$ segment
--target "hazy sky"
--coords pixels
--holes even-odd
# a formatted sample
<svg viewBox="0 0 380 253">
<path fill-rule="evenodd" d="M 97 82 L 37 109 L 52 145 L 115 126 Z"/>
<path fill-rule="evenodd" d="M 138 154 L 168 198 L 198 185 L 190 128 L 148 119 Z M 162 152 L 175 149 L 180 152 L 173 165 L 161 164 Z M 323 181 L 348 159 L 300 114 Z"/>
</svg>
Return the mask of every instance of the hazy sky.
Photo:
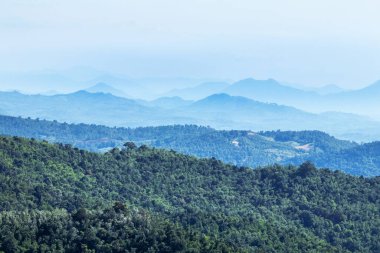
<svg viewBox="0 0 380 253">
<path fill-rule="evenodd" d="M 63 69 L 75 66 L 88 66 L 108 71 L 121 73 L 131 76 L 166 76 L 229 79 L 239 79 L 251 76 L 260 79 L 273 78 L 283 81 L 319 86 L 325 84 L 334 83 L 346 87 L 361 87 L 380 79 L 380 2 L 376 0 L 240 0 L 61 0 L 0 0 L 0 70 L 5 71 L 21 71 L 45 69 Z"/>
</svg>

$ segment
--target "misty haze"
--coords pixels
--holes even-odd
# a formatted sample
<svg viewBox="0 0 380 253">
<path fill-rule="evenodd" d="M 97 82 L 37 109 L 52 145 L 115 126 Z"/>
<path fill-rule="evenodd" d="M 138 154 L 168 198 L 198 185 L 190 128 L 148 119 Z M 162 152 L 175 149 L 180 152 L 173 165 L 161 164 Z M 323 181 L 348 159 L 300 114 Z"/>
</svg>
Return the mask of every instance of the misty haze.
<svg viewBox="0 0 380 253">
<path fill-rule="evenodd" d="M 3 0 L 0 6 L 0 252 L 308 252 L 380 252 L 380 29 L 379 3 L 375 0 L 353 1 L 314 1 L 288 0 L 283 1 L 213 0 L 178 1 L 84 0 L 50 1 Z"/>
</svg>

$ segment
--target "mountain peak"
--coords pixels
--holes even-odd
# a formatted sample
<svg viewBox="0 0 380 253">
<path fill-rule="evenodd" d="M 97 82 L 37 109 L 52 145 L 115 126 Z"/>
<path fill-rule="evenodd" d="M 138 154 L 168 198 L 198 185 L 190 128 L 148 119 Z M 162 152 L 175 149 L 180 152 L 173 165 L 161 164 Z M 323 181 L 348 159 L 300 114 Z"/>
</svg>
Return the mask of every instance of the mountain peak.
<svg viewBox="0 0 380 253">
<path fill-rule="evenodd" d="M 377 81 L 368 87 L 369 88 L 373 88 L 380 89 L 380 80 Z"/>
<path fill-rule="evenodd" d="M 108 84 L 103 82 L 99 82 L 92 86 L 84 90 L 90 93 L 100 93 L 111 94 L 115 96 L 123 97 L 127 97 L 127 96 L 123 91 L 119 90 Z"/>
<path fill-rule="evenodd" d="M 91 96 L 92 94 L 92 93 L 86 90 L 79 90 L 77 91 L 72 93 L 66 94 L 58 94 L 55 96 Z M 101 93 L 99 93 L 100 96 Z M 106 94 L 101 94 L 103 95 L 104 95 Z"/>
<path fill-rule="evenodd" d="M 228 94 L 224 93 L 217 93 L 219 94 L 214 94 L 207 97 L 199 101 L 219 102 L 222 103 L 235 102 L 233 103 L 239 102 L 239 103 L 243 102 L 258 103 L 257 101 L 240 96 L 232 96 Z"/>
<path fill-rule="evenodd" d="M 363 94 L 368 95 L 372 97 L 377 97 L 380 91 L 380 80 L 378 80 L 368 86 L 365 87 L 358 90 L 351 91 L 354 92 L 354 93 L 357 92 L 360 94 L 365 95 Z"/>
<path fill-rule="evenodd" d="M 199 105 L 220 106 L 233 106 L 231 105 L 238 106 L 245 106 L 250 105 L 248 106 L 263 104 L 265 103 L 263 103 L 243 97 L 239 96 L 232 96 L 228 94 L 224 93 L 217 93 L 219 94 L 214 94 L 207 97 L 194 103 L 194 104 Z"/>
<path fill-rule="evenodd" d="M 246 78 L 248 79 L 244 79 L 237 82 L 228 87 L 227 88 L 226 90 L 234 89 L 234 88 L 238 87 L 246 89 L 257 88 L 264 89 L 282 87 L 286 87 L 282 85 L 274 79 L 259 80 L 252 78 Z"/>
<path fill-rule="evenodd" d="M 103 82 L 99 82 L 97 83 L 93 86 L 89 88 L 109 88 L 107 89 L 111 88 L 114 89 L 113 87 Z"/>
<path fill-rule="evenodd" d="M 233 98 L 233 97 L 225 93 L 216 93 L 218 94 L 214 94 L 207 97 L 204 99 L 213 100 L 217 99 L 221 100 L 220 99 L 224 100 L 225 99 L 229 99 Z"/>
<path fill-rule="evenodd" d="M 275 79 L 271 78 L 265 79 L 257 79 L 250 77 L 251 78 L 246 78 L 239 81 L 237 82 L 248 82 L 263 83 L 278 83 Z"/>
<path fill-rule="evenodd" d="M 77 91 L 72 93 L 66 94 L 59 94 L 54 96 L 76 97 L 78 97 L 94 99 L 106 99 L 104 98 L 111 99 L 122 99 L 110 93 L 98 92 L 90 92 L 86 90 L 79 90 Z"/>
</svg>

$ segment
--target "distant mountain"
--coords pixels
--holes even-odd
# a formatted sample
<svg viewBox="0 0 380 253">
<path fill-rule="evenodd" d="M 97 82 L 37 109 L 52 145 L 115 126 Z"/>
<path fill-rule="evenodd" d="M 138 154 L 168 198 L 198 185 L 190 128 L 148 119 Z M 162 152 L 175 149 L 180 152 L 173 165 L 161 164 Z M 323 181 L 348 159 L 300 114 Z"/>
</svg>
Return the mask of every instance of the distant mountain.
<svg viewBox="0 0 380 253">
<path fill-rule="evenodd" d="M 362 89 L 348 91 L 336 94 L 332 94 L 325 97 L 325 105 L 336 110 L 343 111 L 371 116 L 373 118 L 380 120 L 380 111 L 376 109 L 380 107 L 380 80 L 371 85 Z"/>
<path fill-rule="evenodd" d="M 122 97 L 138 98 L 142 98 L 154 96 L 154 94 L 142 84 L 136 80 L 132 78 L 105 73 L 95 77 L 86 81 L 86 85 L 92 85 L 95 83 L 106 84 L 117 90 L 119 94 L 120 92 L 125 95 Z"/>
<path fill-rule="evenodd" d="M 180 97 L 176 96 L 177 97 L 163 97 L 156 99 L 152 101 L 145 102 L 145 105 L 158 107 L 168 109 L 180 108 L 181 107 L 187 106 L 193 103 L 193 101 L 189 100 L 185 100 Z"/>
<path fill-rule="evenodd" d="M 336 94 L 343 92 L 347 91 L 346 90 L 336 85 L 330 84 L 331 85 L 321 86 L 323 87 L 314 88 L 310 89 L 310 90 L 315 92 L 321 95 L 325 95 Z"/>
<path fill-rule="evenodd" d="M 318 113 L 329 111 L 335 111 L 339 112 L 363 114 L 368 111 L 363 108 L 359 111 L 356 107 L 353 111 L 350 107 L 356 98 L 340 99 L 338 96 L 345 93 L 340 87 L 333 85 L 329 85 L 319 88 L 297 87 L 280 82 L 273 79 L 259 80 L 251 78 L 248 78 L 231 84 L 225 83 L 207 83 L 201 84 L 192 88 L 171 91 L 169 94 L 179 96 L 183 98 L 195 98 L 200 99 L 209 96 L 213 94 L 224 93 L 234 96 L 240 96 L 252 99 L 260 102 L 273 103 L 295 107 L 307 112 Z M 359 99 L 360 101 L 364 99 Z"/>
<path fill-rule="evenodd" d="M 0 110 L 6 115 L 58 120 L 62 122 L 100 124 L 110 126 L 136 127 L 141 126 L 155 126 L 171 124 L 193 124 L 210 126 L 219 129 L 241 129 L 257 131 L 266 130 L 321 130 L 339 137 L 359 141 L 380 140 L 380 123 L 367 118 L 349 114 L 338 113 L 316 114 L 305 112 L 292 107 L 269 103 L 263 103 L 243 97 L 220 94 L 216 94 L 194 102 L 184 101 L 177 98 L 163 98 L 152 103 L 118 97 L 111 94 L 99 93 L 92 93 L 85 91 L 80 91 L 74 93 L 49 96 L 37 95 L 26 95 L 16 92 L 0 92 Z"/>
<path fill-rule="evenodd" d="M 192 100 L 196 100 L 204 98 L 213 94 L 222 92 L 225 88 L 229 86 L 230 84 L 226 82 L 206 82 L 193 87 L 181 89 L 176 89 L 169 92 L 164 95 L 167 96 L 178 96 L 185 99 Z"/>
<path fill-rule="evenodd" d="M 153 100 L 162 97 L 180 97 L 185 100 L 199 100 L 214 94 L 224 93 L 234 96 L 243 96 L 257 101 L 290 106 L 312 113 L 321 113 L 327 111 L 332 111 L 365 115 L 380 121 L 380 111 L 375 109 L 380 107 L 380 81 L 362 89 L 356 90 L 343 90 L 335 85 L 329 85 L 319 88 L 310 88 L 278 81 L 273 79 L 261 80 L 250 78 L 231 83 L 220 81 L 209 82 L 210 80 L 179 77 L 148 77 L 142 78 L 130 77 L 120 74 L 110 73 L 86 67 L 77 67 L 66 70 L 49 70 L 22 72 L 24 73 L 0 71 L 0 85 L 5 90 L 19 90 L 26 94 L 33 94 L 54 95 L 88 89 L 89 92 L 99 92 L 110 93 L 117 96 L 127 97 L 136 99 Z M 98 83 L 103 83 L 111 87 L 89 87 Z"/>
<path fill-rule="evenodd" d="M 108 84 L 120 90 L 124 91 L 133 98 L 138 99 L 151 100 L 160 97 L 163 92 L 165 97 L 169 97 L 178 96 L 175 94 L 165 94 L 169 91 L 173 89 L 173 87 L 180 88 L 194 85 L 202 81 L 202 80 L 187 78 L 170 78 L 158 77 L 136 78 L 113 75 L 108 74 L 104 74 L 88 81 L 88 85 L 99 82 L 103 82 Z"/>
<path fill-rule="evenodd" d="M 258 124 L 263 121 L 276 119 L 280 122 L 286 118 L 291 118 L 295 120 L 300 117 L 305 118 L 313 117 L 313 115 L 291 107 L 278 105 L 273 103 L 266 103 L 260 102 L 239 96 L 232 96 L 225 94 L 215 94 L 191 104 L 188 108 L 188 112 L 194 112 L 196 115 L 208 117 L 221 118 L 230 119 L 242 123 L 244 122 L 254 124 Z"/>
<path fill-rule="evenodd" d="M 130 77 L 123 74 L 111 73 L 84 66 L 80 67 L 76 67 L 64 70 L 49 70 L 22 72 L 12 72 L 0 71 L 0 85 L 5 90 L 20 90 L 24 93 L 38 93 L 45 94 L 46 91 L 55 90 L 59 93 L 69 93 L 84 89 L 97 83 L 104 83 L 116 89 L 124 92 L 131 97 L 138 99 L 152 100 L 158 98 L 160 94 L 167 92 L 175 88 L 181 88 L 193 86 L 208 80 L 182 77 Z"/>
<path fill-rule="evenodd" d="M 278 129 L 287 130 L 313 130 L 315 129 L 327 132 L 336 136 L 361 141 L 375 140 L 380 138 L 380 132 L 377 128 L 380 124 L 368 118 L 355 115 L 335 112 L 316 114 L 305 112 L 292 107 L 280 105 L 272 103 L 264 103 L 238 96 L 230 96 L 226 94 L 216 94 L 196 102 L 189 106 L 186 111 L 186 115 L 199 119 L 203 119 L 203 124 L 210 125 L 222 129 L 250 129 L 256 131 L 263 130 L 274 130 Z M 354 136 L 355 138 L 347 137 Z"/>
<path fill-rule="evenodd" d="M 189 107 L 193 108 L 197 108 L 208 111 L 235 111 L 240 110 L 244 112 L 250 111 L 255 113 L 259 112 L 252 109 L 256 109 L 260 110 L 262 109 L 266 110 L 265 113 L 272 113 L 277 110 L 280 114 L 284 110 L 301 112 L 301 111 L 291 107 L 278 105 L 273 103 L 266 103 L 260 102 L 240 96 L 231 96 L 224 93 L 215 94 L 195 102 Z"/>
<path fill-rule="evenodd" d="M 263 80 L 256 80 L 251 78 L 239 81 L 227 87 L 223 92 L 236 96 L 242 96 L 253 99 L 258 101 L 276 103 L 300 108 L 305 111 L 317 113 L 328 111 L 332 111 L 365 115 L 369 116 L 380 121 L 380 111 L 372 109 L 380 107 L 380 81 L 360 90 L 355 90 L 343 91 L 337 86 L 331 85 L 309 91 L 284 85 L 273 79 Z"/>
<path fill-rule="evenodd" d="M 375 95 L 380 93 L 380 80 L 378 81 L 377 81 L 371 85 L 369 86 L 356 91 L 353 91 L 353 92 L 362 94 L 366 94 L 374 96 Z M 372 92 L 376 92 L 376 94 L 375 94 Z"/>
<path fill-rule="evenodd" d="M 314 92 L 320 95 L 326 95 L 335 94 L 347 91 L 349 91 L 345 89 L 340 87 L 340 86 L 333 84 L 326 85 L 321 87 L 313 87 L 297 84 L 290 83 L 286 82 L 278 82 L 281 83 L 283 85 L 287 86 L 301 90 L 309 92 Z"/>
<path fill-rule="evenodd" d="M 210 95 L 220 93 L 226 93 L 231 95 L 242 96 L 264 102 L 270 102 L 286 104 L 296 106 L 288 101 L 291 98 L 296 98 L 296 100 L 303 98 L 299 96 L 304 96 L 320 98 L 320 95 L 328 95 L 346 91 L 337 85 L 327 85 L 322 87 L 316 88 L 289 84 L 277 81 L 273 79 L 262 80 L 258 80 L 251 78 L 247 78 L 231 84 L 224 82 L 219 82 L 203 83 L 194 87 L 182 89 L 175 89 L 165 95 L 178 96 L 183 98 L 194 99 L 201 99 Z"/>
<path fill-rule="evenodd" d="M 168 115 L 160 109 L 144 106 L 133 100 L 114 96 L 112 94 L 98 93 L 90 93 L 86 91 L 79 91 L 74 93 L 50 96 L 34 95 L 26 95 L 15 92 L 0 92 L 0 107 L 4 113 L 8 115 L 57 120 L 64 122 L 97 124 L 101 124 L 111 126 L 134 126 L 159 125 L 166 121 L 169 124 L 178 122 L 183 123 L 181 119 L 171 115 Z"/>
<path fill-rule="evenodd" d="M 224 93 L 234 96 L 241 96 L 262 102 L 273 103 L 290 106 L 302 109 L 304 111 L 315 113 L 319 113 L 327 111 L 332 111 L 365 115 L 369 116 L 380 121 L 380 111 L 369 109 L 371 108 L 380 107 L 380 81 L 376 82 L 368 87 L 358 90 L 345 90 L 336 85 L 328 85 L 318 88 L 303 87 L 298 85 L 293 85 L 271 79 L 263 80 L 259 80 L 251 78 L 247 78 L 231 84 L 225 83 L 204 83 L 194 87 L 190 88 L 174 90 L 166 94 L 172 96 L 179 96 L 183 98 L 194 99 L 200 99 L 209 96 L 213 94 Z"/>
<path fill-rule="evenodd" d="M 373 84 L 361 89 L 357 90 L 348 91 L 337 95 L 332 97 L 348 100 L 346 99 L 356 99 L 359 104 L 364 102 L 375 103 L 380 103 L 379 97 L 380 93 L 380 81 L 378 81 L 374 83 Z"/>
<path fill-rule="evenodd" d="M 53 95 L 57 95 L 61 93 L 55 90 L 47 90 L 49 91 L 39 93 L 37 94 L 50 96 Z"/>
<path fill-rule="evenodd" d="M 280 104 L 302 108 L 302 110 L 314 112 L 319 111 L 315 109 L 319 103 L 320 99 L 320 95 L 314 92 L 306 91 L 281 84 L 277 81 L 273 79 L 263 80 L 258 80 L 251 78 L 242 80 L 232 84 L 222 91 L 230 95 L 237 96 L 242 96 L 263 102 L 267 102 Z"/>
<path fill-rule="evenodd" d="M 100 93 L 111 94 L 115 96 L 122 97 L 127 97 L 129 96 L 122 91 L 117 89 L 105 83 L 101 82 L 84 90 L 91 93 Z"/>
<path fill-rule="evenodd" d="M 300 90 L 310 92 L 310 91 L 324 96 L 325 95 L 336 94 L 342 92 L 349 91 L 339 86 L 334 84 L 330 84 L 319 87 L 312 86 L 300 84 L 291 83 L 287 82 L 277 81 L 281 84 L 285 86 L 291 87 Z"/>
</svg>

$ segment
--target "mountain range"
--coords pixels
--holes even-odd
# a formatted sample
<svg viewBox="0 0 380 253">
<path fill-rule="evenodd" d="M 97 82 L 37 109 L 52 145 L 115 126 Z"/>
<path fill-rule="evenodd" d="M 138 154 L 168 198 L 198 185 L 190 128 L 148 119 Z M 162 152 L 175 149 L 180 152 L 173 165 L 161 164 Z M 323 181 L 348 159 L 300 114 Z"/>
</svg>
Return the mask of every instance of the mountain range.
<svg viewBox="0 0 380 253">
<path fill-rule="evenodd" d="M 217 93 L 225 93 L 234 96 L 241 96 L 263 102 L 274 103 L 291 106 L 310 112 L 319 113 L 327 111 L 334 111 L 359 114 L 368 116 L 376 119 L 380 119 L 380 113 L 375 108 L 380 106 L 380 82 L 376 82 L 370 86 L 357 90 L 342 90 L 335 86 L 327 86 L 319 90 L 307 88 L 302 89 L 283 84 L 273 79 L 263 80 L 257 80 L 252 78 L 248 78 L 228 85 L 214 85 L 212 89 L 208 89 L 208 84 L 204 84 L 206 93 L 203 88 L 203 85 L 197 86 L 192 89 L 187 89 L 172 91 L 170 95 L 188 98 L 185 94 L 197 94 L 197 90 L 201 90 L 199 97 L 193 96 L 190 97 L 199 99 L 206 95 L 207 96 Z"/>
<path fill-rule="evenodd" d="M 72 93 L 79 89 L 91 91 L 110 93 L 114 95 L 137 99 L 152 100 L 164 97 L 180 97 L 186 100 L 199 100 L 212 95 L 224 93 L 234 96 L 241 96 L 262 102 L 273 103 L 295 107 L 304 111 L 315 113 L 320 113 L 328 111 L 333 111 L 358 114 L 368 116 L 380 121 L 380 114 L 376 108 L 380 106 L 379 98 L 380 94 L 380 82 L 375 82 L 367 87 L 356 90 L 346 90 L 331 84 L 316 89 L 306 84 L 300 85 L 295 85 L 273 79 L 261 80 L 249 78 L 234 82 L 191 78 L 171 78 L 157 77 L 135 78 L 84 67 L 77 67 L 62 71 L 48 70 L 20 73 L 14 73 L 0 72 L 0 84 L 8 90 L 18 89 L 28 93 L 53 94 Z"/>
<path fill-rule="evenodd" d="M 367 116 L 376 117 L 376 111 L 363 116 L 354 113 L 376 108 L 380 83 L 355 91 L 336 91 L 336 87 L 327 87 L 325 91 L 309 91 L 284 85 L 272 79 L 266 80 L 247 79 L 234 83 L 207 83 L 185 90 L 178 90 L 161 97 L 154 97 L 157 91 L 149 78 L 136 80 L 104 74 L 98 78 L 90 79 L 94 86 L 68 94 L 29 95 L 18 92 L 0 92 L 0 139 L 0 252 L 201 252 L 379 252 L 380 142 L 358 143 L 367 140 L 380 140 L 380 123 Z M 118 87 L 101 82 L 106 79 L 130 87 L 126 92 Z M 73 78 L 84 84 L 92 74 L 79 78 L 74 71 Z M 135 95 L 144 93 L 150 100 L 132 99 Z"/>
<path fill-rule="evenodd" d="M 3 115 L 27 117 L 62 121 L 60 122 L 98 124 L 109 126 L 130 127 L 167 125 L 174 124 L 193 124 L 210 126 L 219 129 L 237 129 L 258 131 L 265 130 L 320 130 L 331 134 L 337 137 L 359 141 L 367 141 L 380 139 L 379 123 L 368 118 L 355 115 L 333 112 L 318 114 L 305 112 L 295 108 L 271 103 L 265 103 L 242 97 L 223 94 L 216 94 L 197 101 L 188 101 L 177 98 L 167 98 L 151 101 L 134 100 L 115 96 L 109 93 L 92 93 L 85 91 L 79 91 L 74 93 L 49 96 L 39 95 L 27 95 L 17 92 L 0 92 L 0 111 Z"/>
<path fill-rule="evenodd" d="M 115 96 L 122 97 L 131 97 L 125 93 L 121 90 L 115 88 L 103 82 L 100 82 L 88 88 L 84 90 L 91 93 L 100 93 L 111 94 Z"/>
<path fill-rule="evenodd" d="M 176 97 L 176 96 L 189 100 L 198 100 L 209 96 L 213 94 L 220 93 L 231 84 L 224 82 L 205 82 L 207 83 L 202 83 L 194 87 L 190 87 L 182 89 L 175 89 L 169 92 L 164 94 L 164 96 L 169 97 Z"/>
<path fill-rule="evenodd" d="M 42 94 L 51 93 L 57 94 L 74 92 L 80 89 L 84 90 L 99 83 L 103 83 L 116 89 L 136 99 L 154 99 L 160 97 L 162 93 L 166 93 L 175 88 L 179 89 L 196 85 L 207 81 L 209 79 L 180 77 L 133 77 L 126 75 L 117 73 L 113 73 L 83 66 L 80 66 L 62 70 L 47 69 L 39 71 L 14 72 L 0 71 L 0 85 L 3 90 L 11 91 L 20 90 L 26 93 L 38 93 Z"/>
<path fill-rule="evenodd" d="M 329 84 L 321 87 L 311 88 L 303 87 L 304 90 L 308 90 L 313 91 L 321 95 L 328 95 L 340 93 L 345 92 L 346 90 L 338 86 L 333 84 Z"/>
<path fill-rule="evenodd" d="M 91 151 L 104 152 L 116 147 L 122 147 L 125 142 L 132 141 L 139 145 L 146 145 L 158 148 L 163 148 L 199 157 L 208 158 L 215 157 L 227 163 L 242 166 L 248 166 L 254 168 L 276 163 L 284 165 L 295 164 L 300 164 L 307 160 L 311 161 L 321 167 L 340 170 L 353 175 L 372 176 L 380 176 L 380 142 L 360 144 L 353 142 L 337 139 L 325 133 L 317 131 L 272 131 L 258 132 L 230 130 L 216 130 L 211 128 L 192 125 L 182 125 L 151 127 L 127 128 L 113 128 L 95 125 L 59 123 L 55 121 L 36 120 L 5 116 L 0 116 L 0 135 L 18 136 L 69 144 L 75 147 Z"/>
</svg>

